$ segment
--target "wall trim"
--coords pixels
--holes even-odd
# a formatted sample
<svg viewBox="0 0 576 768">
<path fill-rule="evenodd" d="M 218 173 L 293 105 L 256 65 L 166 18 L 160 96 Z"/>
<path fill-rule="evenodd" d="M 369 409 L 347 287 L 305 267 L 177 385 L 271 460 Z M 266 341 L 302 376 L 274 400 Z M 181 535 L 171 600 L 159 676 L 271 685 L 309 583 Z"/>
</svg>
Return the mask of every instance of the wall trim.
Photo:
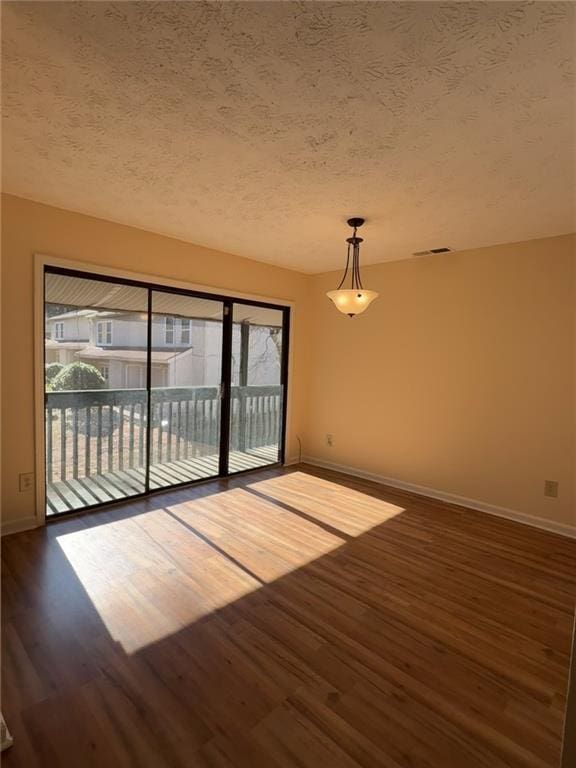
<svg viewBox="0 0 576 768">
<path fill-rule="evenodd" d="M 501 507 L 477 500 L 449 493 L 436 489 L 400 480 L 349 466 L 332 463 L 316 457 L 303 456 L 302 463 L 335 471 L 414 493 L 420 495 L 451 503 L 527 525 L 571 538 L 576 538 L 576 527 L 534 516 L 521 512 Z"/>
<path fill-rule="evenodd" d="M 34 529 L 40 526 L 42 523 L 35 515 L 30 517 L 22 518 L 14 520 L 9 520 L 1 523 L 1 535 L 4 536 L 22 532 Z"/>
</svg>

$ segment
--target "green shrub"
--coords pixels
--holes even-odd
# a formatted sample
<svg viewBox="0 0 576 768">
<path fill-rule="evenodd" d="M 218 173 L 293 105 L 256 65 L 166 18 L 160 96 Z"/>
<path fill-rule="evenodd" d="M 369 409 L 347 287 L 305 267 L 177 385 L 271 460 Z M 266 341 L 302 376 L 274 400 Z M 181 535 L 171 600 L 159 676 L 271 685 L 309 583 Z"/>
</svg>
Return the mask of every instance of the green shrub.
<svg viewBox="0 0 576 768">
<path fill-rule="evenodd" d="M 102 389 L 106 388 L 106 382 L 102 374 L 95 366 L 80 362 L 74 362 L 64 367 L 51 381 L 51 390 L 56 391 L 87 390 Z"/>
<path fill-rule="evenodd" d="M 52 382 L 57 375 L 64 369 L 65 365 L 59 362 L 54 362 L 45 365 L 45 380 L 47 385 L 51 385 Z"/>
</svg>

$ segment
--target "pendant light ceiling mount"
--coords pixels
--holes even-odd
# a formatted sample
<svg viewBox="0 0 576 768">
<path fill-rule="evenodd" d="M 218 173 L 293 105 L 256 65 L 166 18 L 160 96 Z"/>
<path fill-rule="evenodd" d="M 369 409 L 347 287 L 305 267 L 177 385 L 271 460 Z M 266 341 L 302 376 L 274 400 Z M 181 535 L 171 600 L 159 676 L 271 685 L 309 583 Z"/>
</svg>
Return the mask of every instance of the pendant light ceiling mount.
<svg viewBox="0 0 576 768">
<path fill-rule="evenodd" d="M 359 260 L 360 254 L 360 244 L 364 242 L 363 238 L 357 236 L 357 229 L 365 223 L 365 219 L 360 217 L 352 217 L 347 220 L 348 225 L 353 229 L 353 236 L 346 239 L 348 246 L 346 265 L 342 279 L 337 289 L 326 293 L 339 311 L 352 317 L 365 311 L 373 300 L 379 296 L 377 292 L 364 289 L 361 281 Z M 349 290 L 343 286 L 350 271 L 351 277 Z"/>
</svg>

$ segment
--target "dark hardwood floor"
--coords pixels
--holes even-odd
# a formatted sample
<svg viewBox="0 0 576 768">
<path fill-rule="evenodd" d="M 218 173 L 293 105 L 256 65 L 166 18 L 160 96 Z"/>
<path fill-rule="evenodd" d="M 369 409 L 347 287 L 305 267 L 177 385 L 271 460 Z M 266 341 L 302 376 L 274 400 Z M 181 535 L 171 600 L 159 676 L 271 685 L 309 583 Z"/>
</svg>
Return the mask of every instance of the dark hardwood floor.
<svg viewBox="0 0 576 768">
<path fill-rule="evenodd" d="M 305 466 L 246 475 L 54 522 L 43 529 L 3 539 L 3 710 L 16 743 L 2 758 L 6 768 L 174 767 L 199 768 L 354 768 L 494 768 L 557 767 L 559 759 L 576 579 L 576 542 L 483 514 L 318 469 Z"/>
</svg>

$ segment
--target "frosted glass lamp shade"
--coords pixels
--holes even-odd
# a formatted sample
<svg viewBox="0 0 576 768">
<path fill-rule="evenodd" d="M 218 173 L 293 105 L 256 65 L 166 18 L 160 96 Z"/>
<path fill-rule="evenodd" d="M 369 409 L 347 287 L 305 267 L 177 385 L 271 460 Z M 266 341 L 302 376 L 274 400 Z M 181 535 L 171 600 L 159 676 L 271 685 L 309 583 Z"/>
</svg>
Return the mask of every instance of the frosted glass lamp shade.
<svg viewBox="0 0 576 768">
<path fill-rule="evenodd" d="M 360 314 L 365 311 L 372 302 L 380 295 L 374 291 L 362 289 L 347 289 L 345 290 L 336 290 L 328 292 L 327 295 L 339 311 L 351 317 Z"/>
</svg>

